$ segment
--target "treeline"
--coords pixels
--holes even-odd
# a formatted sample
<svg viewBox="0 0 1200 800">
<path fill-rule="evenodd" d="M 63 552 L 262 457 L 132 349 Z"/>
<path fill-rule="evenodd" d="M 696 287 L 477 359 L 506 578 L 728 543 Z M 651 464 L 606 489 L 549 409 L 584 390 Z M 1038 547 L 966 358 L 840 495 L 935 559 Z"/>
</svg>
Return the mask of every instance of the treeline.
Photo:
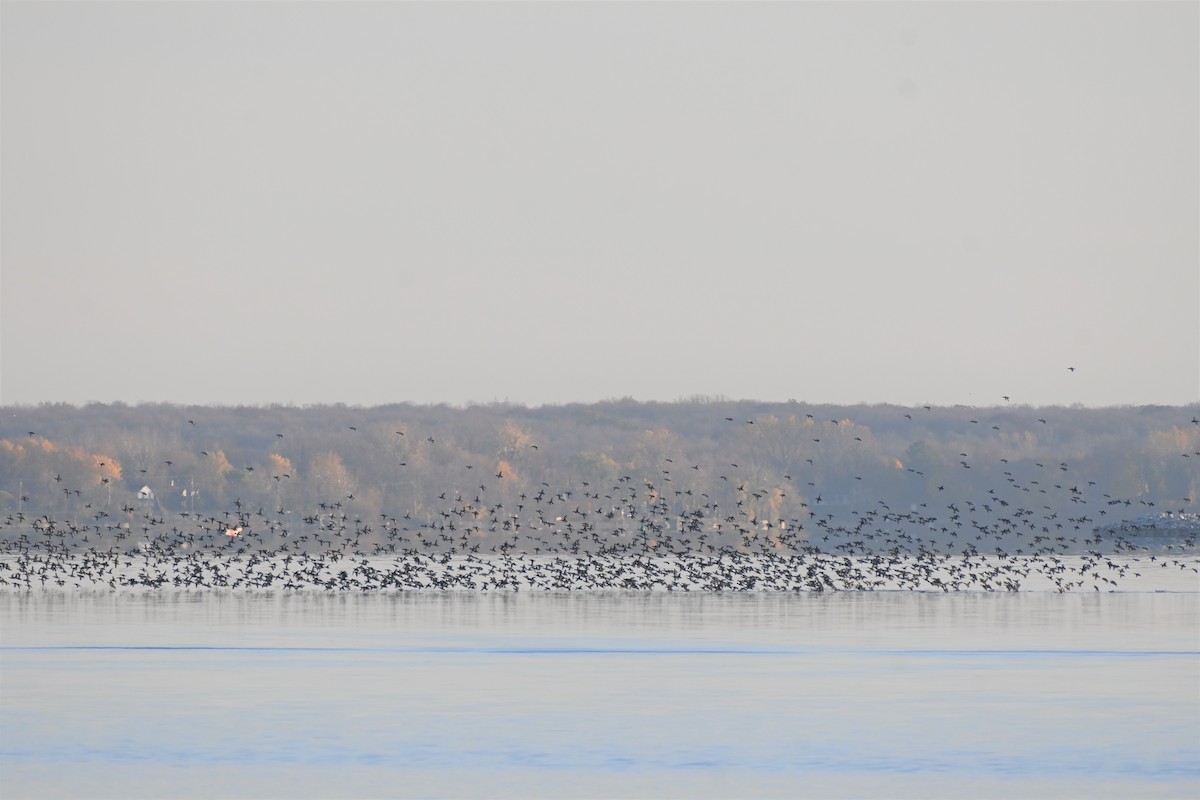
<svg viewBox="0 0 1200 800">
<path fill-rule="evenodd" d="M 456 498 L 479 499 L 477 506 L 516 506 L 541 491 L 570 494 L 602 507 L 620 484 L 650 487 L 650 496 L 682 513 L 705 508 L 714 519 L 728 510 L 762 519 L 801 519 L 817 510 L 849 514 L 883 506 L 900 509 L 938 508 L 965 501 L 1004 515 L 1021 511 L 1078 516 L 1083 503 L 1110 522 L 1156 509 L 1196 511 L 1200 492 L 1200 405 L 1107 408 L 999 406 L 965 407 L 838 406 L 696 398 L 674 403 L 648 403 L 625 399 L 591 404 L 533 407 L 492 403 L 461 408 L 444 405 L 214 407 L 148 404 L 4 406 L 0 423 L 0 509 L 12 524 L 39 514 L 61 517 L 216 514 L 237 505 L 302 520 L 337 502 L 364 520 L 385 516 L 433 522 Z"/>
</svg>

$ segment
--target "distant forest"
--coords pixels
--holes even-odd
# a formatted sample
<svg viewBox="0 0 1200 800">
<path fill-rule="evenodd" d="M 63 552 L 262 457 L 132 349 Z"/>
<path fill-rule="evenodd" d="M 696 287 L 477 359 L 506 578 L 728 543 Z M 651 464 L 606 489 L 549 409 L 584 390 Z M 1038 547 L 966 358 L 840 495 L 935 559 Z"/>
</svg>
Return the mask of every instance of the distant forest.
<svg viewBox="0 0 1200 800">
<path fill-rule="evenodd" d="M 537 407 L 496 404 L 456 407 L 441 405 L 223 407 L 140 404 L 6 406 L 0 418 L 0 507 L 10 532 L 43 514 L 98 528 L 133 522 L 148 515 L 167 524 L 181 515 L 214 517 L 249 510 L 295 529 L 316 528 L 335 510 L 369 533 L 379 521 L 409 520 L 413 526 L 436 526 L 448 520 L 486 541 L 509 514 L 549 494 L 558 499 L 561 514 L 592 512 L 592 519 L 620 519 L 634 497 L 742 531 L 825 514 L 849 518 L 881 508 L 920 512 L 937 522 L 968 513 L 981 520 L 1035 515 L 1049 529 L 1084 530 L 1155 511 L 1197 511 L 1200 498 L 1200 404 L 1178 407 L 904 407 L 889 405 L 842 406 L 755 402 L 700 397 L 673 403 L 620 401 Z"/>
</svg>

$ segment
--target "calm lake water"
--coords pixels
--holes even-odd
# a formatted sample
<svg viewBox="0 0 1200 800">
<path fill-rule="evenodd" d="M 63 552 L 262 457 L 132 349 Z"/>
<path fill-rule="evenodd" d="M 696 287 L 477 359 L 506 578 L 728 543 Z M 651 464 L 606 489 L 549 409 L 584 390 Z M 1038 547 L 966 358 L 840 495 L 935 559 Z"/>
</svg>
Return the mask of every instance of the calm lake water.
<svg viewBox="0 0 1200 800">
<path fill-rule="evenodd" d="M 13 592 L 0 594 L 0 796 L 27 797 L 1197 797 L 1200 793 L 1200 589 L 1189 577 L 1170 592 L 740 594 L 457 592 L 349 594 L 242 592 Z"/>
</svg>

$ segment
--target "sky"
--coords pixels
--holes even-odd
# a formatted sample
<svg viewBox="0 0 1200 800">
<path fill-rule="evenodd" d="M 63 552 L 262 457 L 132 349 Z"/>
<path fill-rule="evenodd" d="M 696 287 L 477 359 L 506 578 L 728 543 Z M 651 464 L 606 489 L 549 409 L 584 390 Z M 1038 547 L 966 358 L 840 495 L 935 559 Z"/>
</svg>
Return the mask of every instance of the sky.
<svg viewBox="0 0 1200 800">
<path fill-rule="evenodd" d="M 0 6 L 0 404 L 143 402 L 228 405 L 512 402 L 531 406 L 623 398 L 670 401 L 697 396 L 823 403 L 1121 405 L 1197 403 L 1200 393 L 1200 2 L 392 3 L 3 2 Z"/>
</svg>

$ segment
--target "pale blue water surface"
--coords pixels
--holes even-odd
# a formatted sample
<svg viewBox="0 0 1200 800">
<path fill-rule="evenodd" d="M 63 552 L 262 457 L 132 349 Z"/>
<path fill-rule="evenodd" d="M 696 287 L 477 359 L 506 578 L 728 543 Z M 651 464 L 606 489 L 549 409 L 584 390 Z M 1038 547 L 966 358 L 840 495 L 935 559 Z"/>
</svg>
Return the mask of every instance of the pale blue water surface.
<svg viewBox="0 0 1200 800">
<path fill-rule="evenodd" d="M 1200 797 L 1200 592 L 962 594 L 886 592 L 825 594 L 469 593 L 338 594 L 261 592 L 36 592 L 0 594 L 0 795 L 6 797 Z"/>
</svg>

